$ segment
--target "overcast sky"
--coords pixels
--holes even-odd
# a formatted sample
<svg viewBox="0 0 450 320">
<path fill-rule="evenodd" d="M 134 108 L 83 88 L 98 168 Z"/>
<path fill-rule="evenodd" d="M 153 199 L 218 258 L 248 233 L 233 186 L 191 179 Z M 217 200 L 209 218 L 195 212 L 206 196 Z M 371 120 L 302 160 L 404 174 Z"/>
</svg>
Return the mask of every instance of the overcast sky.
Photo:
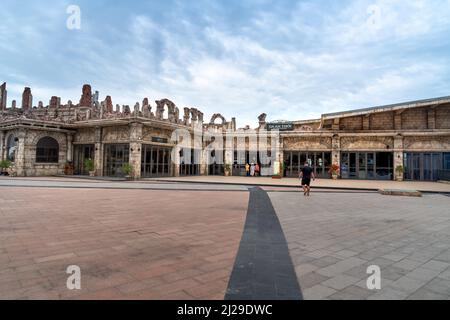
<svg viewBox="0 0 450 320">
<path fill-rule="evenodd" d="M 268 113 L 268 120 L 295 120 L 319 118 L 321 114 L 358 108 L 450 95 L 450 0 L 328 0 L 280 1 L 258 0 L 242 1 L 119 1 L 96 0 L 90 1 L 28 1 L 2 0 L 0 14 L 0 82 L 8 82 L 9 106 L 13 98 L 21 101 L 22 87 L 31 86 L 35 105 L 41 99 L 46 105 L 52 95 L 60 96 L 65 104 L 66 100 L 79 101 L 82 85 L 87 82 L 100 92 L 100 100 L 111 94 L 114 104 L 132 105 L 146 97 L 153 101 L 168 97 L 180 107 L 196 107 L 203 111 L 207 121 L 215 112 L 221 112 L 228 120 L 236 116 L 239 126 L 256 125 L 258 114 Z M 67 29 L 68 5 L 78 5 L 81 10 L 81 29 Z"/>
</svg>

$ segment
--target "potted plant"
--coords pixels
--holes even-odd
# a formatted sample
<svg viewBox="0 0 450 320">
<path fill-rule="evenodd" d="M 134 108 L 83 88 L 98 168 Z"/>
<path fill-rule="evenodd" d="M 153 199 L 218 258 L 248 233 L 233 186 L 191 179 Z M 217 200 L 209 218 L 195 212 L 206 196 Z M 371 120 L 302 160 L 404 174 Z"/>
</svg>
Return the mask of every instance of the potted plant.
<svg viewBox="0 0 450 320">
<path fill-rule="evenodd" d="M 1 175 L 5 175 L 5 176 L 9 175 L 8 170 L 9 169 L 11 168 L 12 164 L 13 163 L 9 160 L 2 160 L 0 163 Z"/>
<path fill-rule="evenodd" d="M 284 174 L 285 166 L 284 162 L 278 162 L 280 163 L 276 163 L 278 164 L 278 169 L 279 167 L 278 173 L 272 176 L 272 179 L 282 179 L 282 178 Z"/>
<path fill-rule="evenodd" d="M 335 164 L 333 164 L 330 169 L 329 172 L 332 177 L 333 180 L 337 180 L 339 176 L 340 169 L 339 165 Z"/>
<path fill-rule="evenodd" d="M 232 172 L 232 169 L 230 164 L 225 164 L 224 166 L 225 176 L 231 176 Z"/>
<path fill-rule="evenodd" d="M 90 159 L 85 159 L 84 163 L 85 171 L 86 169 L 89 173 L 89 176 L 92 177 L 96 176 L 95 175 L 95 164 L 93 160 L 89 158 Z"/>
<path fill-rule="evenodd" d="M 64 170 L 64 174 L 67 175 L 73 175 L 74 173 L 74 167 L 72 163 L 73 162 L 67 162 L 65 165 Z"/>
<path fill-rule="evenodd" d="M 131 179 L 132 171 L 133 173 L 133 168 L 131 164 L 127 163 L 126 163 L 124 165 L 123 163 L 122 169 L 123 173 L 124 173 L 126 178 L 129 179 Z"/>
<path fill-rule="evenodd" d="M 396 174 L 396 181 L 401 181 L 399 182 L 403 181 L 404 177 L 404 167 L 402 165 L 398 165 L 395 170 Z"/>
</svg>

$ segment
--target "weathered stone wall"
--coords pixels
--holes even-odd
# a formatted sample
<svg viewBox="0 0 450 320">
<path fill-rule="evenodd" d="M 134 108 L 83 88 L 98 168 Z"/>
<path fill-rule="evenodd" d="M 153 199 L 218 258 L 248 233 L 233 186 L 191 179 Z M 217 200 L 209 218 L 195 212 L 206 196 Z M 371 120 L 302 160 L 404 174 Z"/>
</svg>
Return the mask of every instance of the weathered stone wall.
<svg viewBox="0 0 450 320">
<path fill-rule="evenodd" d="M 439 136 L 435 137 L 404 137 L 404 151 L 418 151 L 431 152 L 431 151 L 446 152 L 444 151 L 450 152 L 450 136 Z"/>
<path fill-rule="evenodd" d="M 103 128 L 102 137 L 102 142 L 105 143 L 125 143 L 129 142 L 130 138 L 130 129 L 128 125 L 127 126 L 123 126 L 107 127 Z"/>
<path fill-rule="evenodd" d="M 25 138 L 24 169 L 24 176 L 40 176 L 59 175 L 64 173 L 64 167 L 67 159 L 67 137 L 65 133 L 45 131 L 41 130 L 27 130 Z M 59 143 L 59 164 L 46 164 L 36 163 L 36 146 L 39 140 L 45 137 L 52 137 Z"/>
<path fill-rule="evenodd" d="M 394 116 L 393 112 L 383 112 L 385 113 L 380 113 L 372 114 L 370 117 L 370 130 L 393 130 L 394 128 Z"/>
<path fill-rule="evenodd" d="M 288 137 L 283 139 L 283 146 L 285 151 L 328 151 L 332 149 L 332 137 Z"/>
<path fill-rule="evenodd" d="M 428 127 L 427 112 L 427 108 L 413 108 L 415 109 L 405 110 L 402 114 L 402 129 L 407 130 L 416 130 L 427 129 Z"/>
<path fill-rule="evenodd" d="M 74 143 L 90 144 L 95 143 L 95 128 L 81 128 L 83 129 L 78 129 L 75 135 L 74 136 Z"/>
<path fill-rule="evenodd" d="M 392 150 L 394 147 L 394 141 L 393 137 L 374 137 L 366 136 L 362 137 L 342 137 L 340 142 L 340 146 L 342 151 L 373 150 Z"/>
<path fill-rule="evenodd" d="M 153 137 L 156 138 L 160 138 L 167 139 L 169 143 L 172 136 L 172 134 L 173 130 L 154 127 L 152 126 L 144 126 L 142 130 L 142 137 L 143 141 L 150 142 L 151 142 Z"/>
<path fill-rule="evenodd" d="M 450 105 L 444 105 L 436 108 L 436 129 L 450 129 Z"/>
<path fill-rule="evenodd" d="M 362 130 L 363 128 L 363 118 L 362 116 L 358 116 L 356 117 L 352 117 L 344 118 L 340 119 L 340 128 L 343 130 Z"/>
</svg>

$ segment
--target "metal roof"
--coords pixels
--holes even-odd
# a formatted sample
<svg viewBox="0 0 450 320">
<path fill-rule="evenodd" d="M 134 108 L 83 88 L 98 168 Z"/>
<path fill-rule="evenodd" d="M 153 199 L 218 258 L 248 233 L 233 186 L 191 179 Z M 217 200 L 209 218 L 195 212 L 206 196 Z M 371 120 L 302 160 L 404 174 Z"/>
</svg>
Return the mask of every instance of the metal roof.
<svg viewBox="0 0 450 320">
<path fill-rule="evenodd" d="M 437 105 L 446 103 L 450 103 L 450 96 L 443 97 L 429 99 L 419 100 L 401 103 L 373 107 L 333 113 L 323 114 L 321 119 L 327 119 L 343 117 L 354 116 L 371 113 L 391 111 L 404 109 L 409 108 L 415 108 L 424 106 Z"/>
</svg>

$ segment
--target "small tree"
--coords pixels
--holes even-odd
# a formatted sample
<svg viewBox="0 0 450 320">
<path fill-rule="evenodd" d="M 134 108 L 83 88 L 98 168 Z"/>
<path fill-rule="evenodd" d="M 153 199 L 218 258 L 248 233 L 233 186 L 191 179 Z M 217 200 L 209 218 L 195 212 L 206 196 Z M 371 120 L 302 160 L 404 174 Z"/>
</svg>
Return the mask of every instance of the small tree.
<svg viewBox="0 0 450 320">
<path fill-rule="evenodd" d="M 124 172 L 126 176 L 130 176 L 132 174 L 133 170 L 133 168 L 131 164 L 128 163 L 124 163 L 122 167 L 122 171 Z"/>
<path fill-rule="evenodd" d="M 84 162 L 84 166 L 87 171 L 91 172 L 95 170 L 95 164 L 93 160 L 89 158 L 90 159 L 85 159 Z"/>
<path fill-rule="evenodd" d="M 404 167 L 402 165 L 398 165 L 395 170 L 398 175 L 402 175 L 404 172 Z"/>
<path fill-rule="evenodd" d="M 0 161 L 0 168 L 2 169 L 6 169 L 4 170 L 11 168 L 12 164 L 13 163 L 9 160 L 4 160 Z"/>
</svg>

